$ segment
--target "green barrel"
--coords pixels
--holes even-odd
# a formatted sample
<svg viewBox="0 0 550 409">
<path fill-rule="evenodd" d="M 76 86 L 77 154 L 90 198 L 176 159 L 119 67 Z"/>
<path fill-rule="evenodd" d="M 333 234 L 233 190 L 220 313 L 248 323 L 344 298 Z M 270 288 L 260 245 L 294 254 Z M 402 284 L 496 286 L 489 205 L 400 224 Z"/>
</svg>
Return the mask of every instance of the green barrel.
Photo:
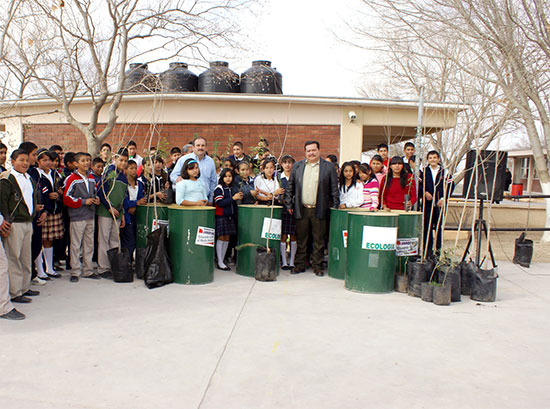
<svg viewBox="0 0 550 409">
<path fill-rule="evenodd" d="M 368 209 L 354 208 L 350 208 L 346 209 L 331 209 L 329 236 L 329 250 L 328 275 L 333 278 L 344 280 L 347 264 L 347 250 L 346 246 L 348 231 L 348 215 L 350 211 L 357 212 L 361 212 L 368 211 Z"/>
<path fill-rule="evenodd" d="M 266 239 L 261 237 L 265 225 L 265 234 L 269 228 L 268 226 L 271 213 L 271 207 L 263 205 L 240 205 L 238 209 L 238 245 L 251 244 L 266 246 Z M 255 273 L 255 269 L 256 247 L 249 247 L 245 246 L 238 251 L 237 256 L 237 274 L 245 276 L 254 277 Z M 276 262 L 277 273 L 279 271 L 280 249 L 280 229 L 275 229 L 281 223 L 282 211 L 282 207 L 278 206 L 274 206 L 272 224 L 271 228 L 272 236 L 269 241 L 269 247 L 277 253 Z M 278 230 L 278 236 L 276 231 Z"/>
<path fill-rule="evenodd" d="M 187 207 L 172 205 L 168 207 L 169 225 L 169 245 L 174 282 L 181 284 L 200 284 L 211 283 L 214 278 L 214 256 L 215 234 L 215 208 L 207 206 L 191 206 Z"/>
<path fill-rule="evenodd" d="M 398 213 L 398 235 L 396 247 L 396 273 L 403 274 L 406 272 L 406 268 L 409 258 L 421 254 L 422 236 L 422 212 L 397 210 L 392 210 L 392 213 Z"/>
<path fill-rule="evenodd" d="M 136 248 L 146 248 L 146 240 L 147 236 L 152 230 L 152 225 L 155 218 L 155 213 L 154 204 L 150 203 L 142 206 L 137 206 L 136 213 Z M 157 203 L 157 215 L 159 221 L 168 224 L 168 206 L 166 205 Z"/>
<path fill-rule="evenodd" d="M 350 290 L 366 293 L 384 293 L 393 291 L 394 287 L 395 261 L 395 252 L 397 237 L 398 215 L 387 212 L 350 212 L 348 219 L 348 251 L 345 287 Z"/>
</svg>

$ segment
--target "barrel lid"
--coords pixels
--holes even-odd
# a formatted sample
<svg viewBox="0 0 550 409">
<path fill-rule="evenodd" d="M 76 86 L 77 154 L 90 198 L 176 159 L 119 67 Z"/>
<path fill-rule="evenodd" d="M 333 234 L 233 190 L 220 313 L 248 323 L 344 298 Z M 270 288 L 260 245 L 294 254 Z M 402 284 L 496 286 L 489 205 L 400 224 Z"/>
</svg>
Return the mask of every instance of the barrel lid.
<svg viewBox="0 0 550 409">
<path fill-rule="evenodd" d="M 148 203 L 144 205 L 138 205 L 138 207 L 154 207 L 155 205 L 155 203 Z M 167 207 L 170 205 L 160 203 L 156 203 L 156 206 L 159 207 Z"/>
<path fill-rule="evenodd" d="M 418 211 L 414 211 L 396 210 L 391 210 L 391 213 L 396 213 L 400 215 L 422 215 L 422 212 Z"/>
<path fill-rule="evenodd" d="M 242 205 L 242 204 L 238 206 L 240 207 L 249 208 L 271 208 L 271 206 L 265 205 Z M 273 208 L 278 209 L 282 209 L 282 206 L 273 206 Z"/>
<path fill-rule="evenodd" d="M 385 217 L 398 217 L 399 215 L 394 213 L 382 211 L 374 212 L 361 212 L 354 211 L 356 212 L 350 212 L 350 215 L 370 216 Z"/>
<path fill-rule="evenodd" d="M 168 206 L 169 209 L 182 210 L 214 210 L 215 208 L 216 207 L 208 206 L 183 206 L 175 204 L 173 204 Z"/>
</svg>

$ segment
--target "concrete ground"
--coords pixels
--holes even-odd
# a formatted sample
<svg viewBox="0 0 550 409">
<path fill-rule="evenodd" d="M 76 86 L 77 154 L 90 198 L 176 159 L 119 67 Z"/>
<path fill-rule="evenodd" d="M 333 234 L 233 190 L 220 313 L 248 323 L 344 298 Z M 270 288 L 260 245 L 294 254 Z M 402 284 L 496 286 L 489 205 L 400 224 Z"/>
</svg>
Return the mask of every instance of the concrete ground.
<svg viewBox="0 0 550 409">
<path fill-rule="evenodd" d="M 38 289 L 43 293 L 31 304 L 18 307 L 29 317 L 23 322 L 0 321 L 0 409 L 130 408 L 168 408 L 239 409 L 276 408 L 548 408 L 550 404 L 550 313 L 550 264 L 536 264 L 525 270 L 507 262 L 500 262 L 497 303 L 479 304 L 466 297 L 449 307 L 439 307 L 397 292 L 378 296 L 345 291 L 342 281 L 306 273 L 294 277 L 283 271 L 277 282 L 264 283 L 218 270 L 213 284 L 189 287 L 175 284 L 148 291 L 141 281 L 127 284 L 82 279 L 78 284 L 69 284 L 67 276 Z"/>
</svg>

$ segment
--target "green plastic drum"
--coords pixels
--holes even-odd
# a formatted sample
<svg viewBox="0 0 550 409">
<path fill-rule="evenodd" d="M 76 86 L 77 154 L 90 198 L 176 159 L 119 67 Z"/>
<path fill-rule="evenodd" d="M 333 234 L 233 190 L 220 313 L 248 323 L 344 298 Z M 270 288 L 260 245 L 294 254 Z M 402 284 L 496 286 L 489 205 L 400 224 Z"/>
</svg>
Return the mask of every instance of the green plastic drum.
<svg viewBox="0 0 550 409">
<path fill-rule="evenodd" d="M 155 211 L 154 204 L 150 203 L 142 206 L 137 206 L 136 213 L 136 248 L 146 248 L 146 240 L 147 236 L 152 230 L 152 225 L 155 218 Z M 168 206 L 166 205 L 157 203 L 157 213 L 159 221 L 168 224 Z"/>
<path fill-rule="evenodd" d="M 271 213 L 271 207 L 263 205 L 240 205 L 238 209 L 238 245 L 251 244 L 266 246 L 266 239 L 262 237 L 262 232 L 267 233 L 269 228 L 269 221 Z M 245 276 L 254 277 L 256 252 L 257 247 L 253 246 L 249 247 L 245 246 L 238 251 L 237 256 L 237 274 Z M 280 249 L 280 228 L 277 228 L 281 222 L 282 207 L 278 206 L 274 206 L 273 213 L 273 218 L 271 222 L 271 231 L 269 243 L 269 247 L 276 252 L 276 264 L 277 272 L 279 271 Z"/>
<path fill-rule="evenodd" d="M 395 253 L 397 237 L 398 215 L 394 213 L 384 212 L 350 212 L 348 219 L 348 248 L 347 267 L 345 281 L 345 287 L 349 290 L 365 293 L 385 293 L 393 291 L 394 287 L 395 264 L 396 260 Z"/>
<path fill-rule="evenodd" d="M 207 206 L 191 206 L 187 207 L 172 205 L 168 207 L 169 223 L 169 244 L 172 268 L 174 276 L 174 282 L 181 284 L 203 284 L 213 282 L 214 276 L 215 213 L 215 208 Z"/>
<path fill-rule="evenodd" d="M 347 250 L 346 246 L 348 231 L 348 216 L 349 212 L 363 212 L 369 211 L 368 209 L 354 208 L 349 208 L 347 209 L 331 209 L 329 237 L 329 250 L 328 275 L 333 278 L 344 280 L 347 266 Z"/>
<path fill-rule="evenodd" d="M 392 210 L 392 213 L 398 213 L 398 236 L 396 248 L 396 273 L 403 274 L 406 272 L 406 267 L 409 259 L 414 256 L 418 256 L 422 250 L 421 246 L 422 242 L 422 212 L 397 210 Z"/>
</svg>

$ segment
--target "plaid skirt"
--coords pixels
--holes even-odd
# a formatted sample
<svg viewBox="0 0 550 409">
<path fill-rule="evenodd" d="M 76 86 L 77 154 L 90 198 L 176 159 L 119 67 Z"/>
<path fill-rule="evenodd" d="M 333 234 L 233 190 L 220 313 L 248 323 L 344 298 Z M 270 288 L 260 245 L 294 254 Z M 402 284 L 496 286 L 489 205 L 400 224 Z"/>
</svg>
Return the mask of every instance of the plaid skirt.
<svg viewBox="0 0 550 409">
<path fill-rule="evenodd" d="M 236 222 L 235 218 L 231 217 L 223 216 L 216 216 L 215 220 L 216 224 L 216 237 L 227 235 L 234 235 L 237 233 L 236 228 Z"/>
<path fill-rule="evenodd" d="M 284 235 L 295 235 L 296 233 L 296 221 L 295 217 L 285 210 L 282 211 L 281 234 Z"/>
<path fill-rule="evenodd" d="M 63 238 L 64 232 L 65 231 L 63 221 L 62 214 L 61 213 L 57 214 L 48 214 L 42 226 L 42 240 L 52 241 Z"/>
</svg>

